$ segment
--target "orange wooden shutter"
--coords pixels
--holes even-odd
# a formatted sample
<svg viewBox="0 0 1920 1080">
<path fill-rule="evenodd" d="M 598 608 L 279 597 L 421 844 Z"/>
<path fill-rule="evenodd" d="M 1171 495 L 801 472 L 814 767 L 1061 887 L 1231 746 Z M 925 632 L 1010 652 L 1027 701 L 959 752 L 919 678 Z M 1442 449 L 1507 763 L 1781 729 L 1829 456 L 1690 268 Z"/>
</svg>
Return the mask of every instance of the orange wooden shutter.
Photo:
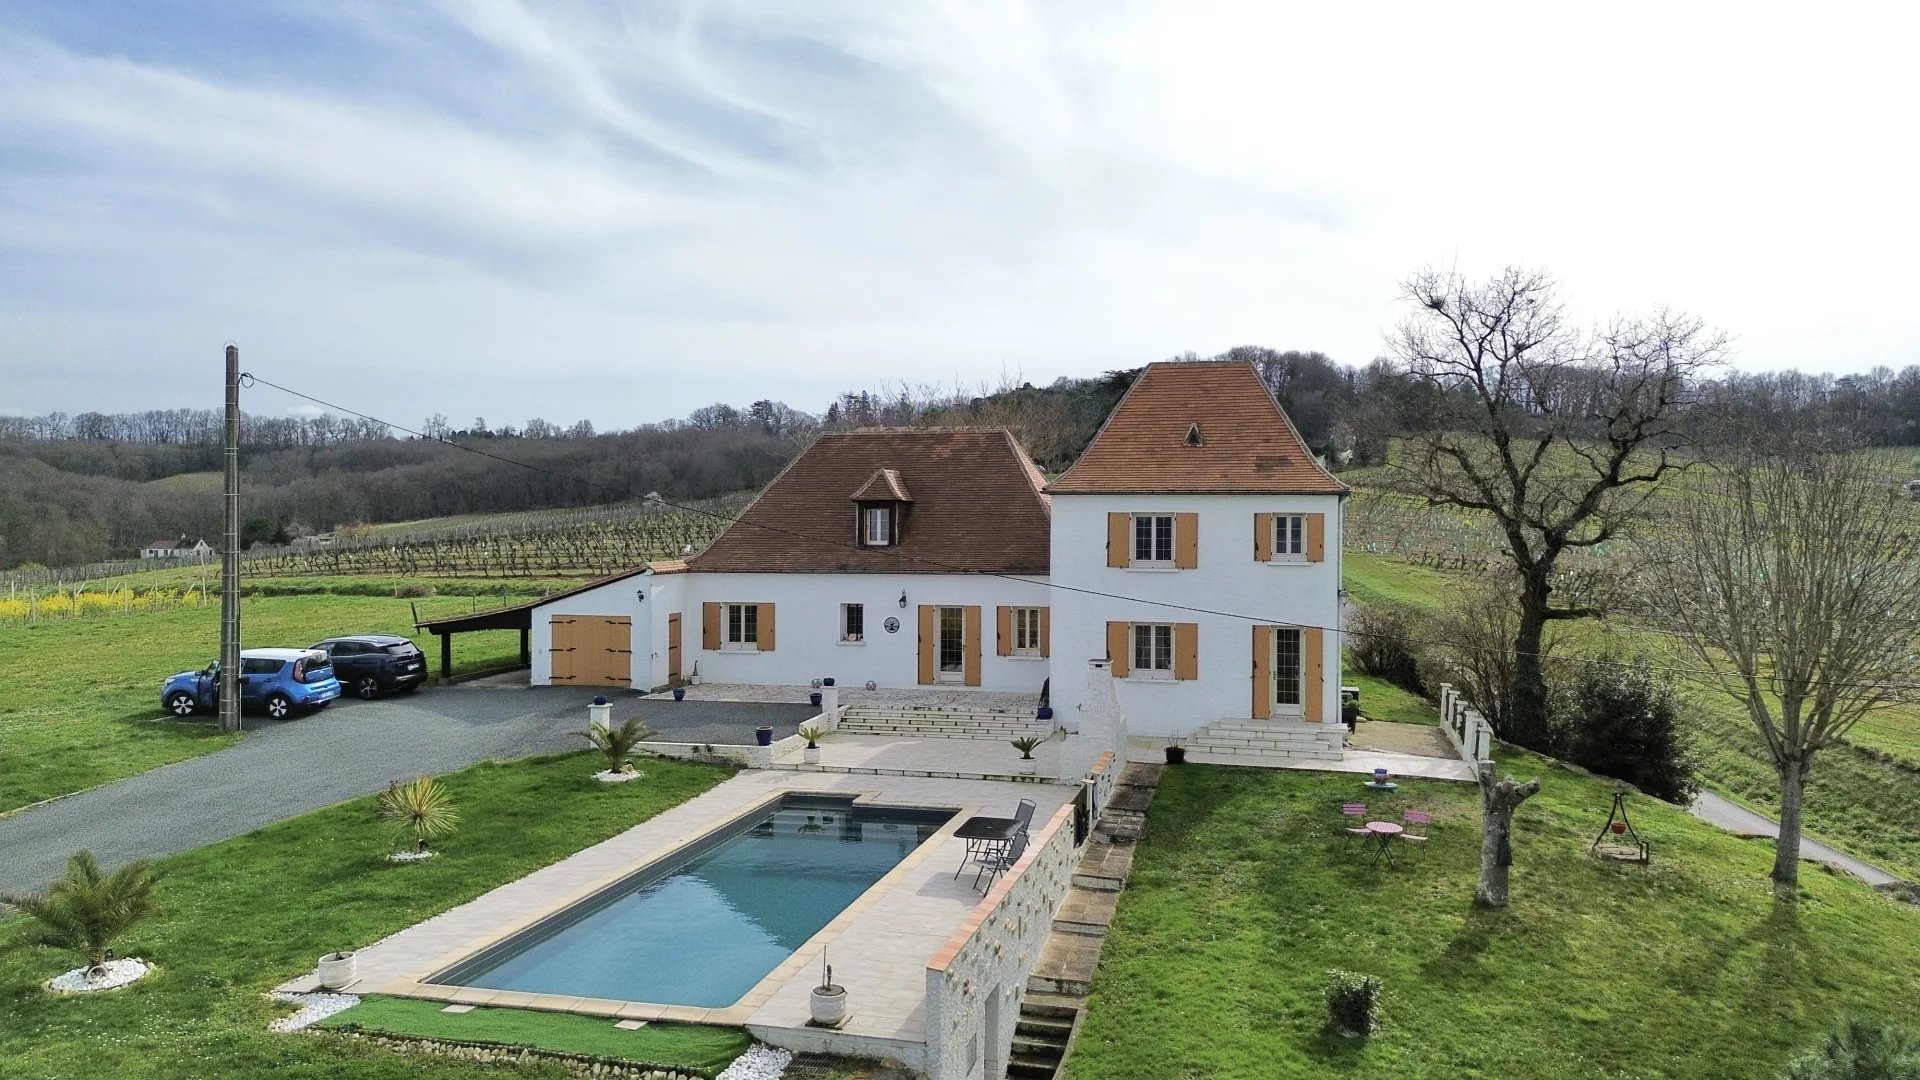
<svg viewBox="0 0 1920 1080">
<path fill-rule="evenodd" d="M 718 651 L 721 647 L 722 625 L 722 605 L 717 602 L 702 603 L 702 648 L 711 651 Z"/>
<path fill-rule="evenodd" d="M 1050 607 L 1041 607 L 1039 613 L 1040 656 L 1045 657 L 1050 656 Z"/>
<path fill-rule="evenodd" d="M 1198 513 L 1181 513 L 1175 515 L 1174 531 L 1175 535 L 1175 567 L 1181 569 L 1197 568 L 1198 563 L 1197 533 L 1198 529 Z"/>
<path fill-rule="evenodd" d="M 775 605 L 770 603 L 757 604 L 757 622 L 758 650 L 763 651 L 773 651 L 775 647 Z"/>
<path fill-rule="evenodd" d="M 1325 719 L 1324 714 L 1323 676 L 1324 670 L 1322 651 L 1323 631 L 1318 628 L 1303 628 L 1302 634 L 1304 697 L 1303 695 L 1305 719 L 1309 722 L 1321 722 Z"/>
<path fill-rule="evenodd" d="M 982 679 L 982 608 L 978 606 L 968 606 L 963 609 L 963 681 L 966 686 L 980 686 Z"/>
<path fill-rule="evenodd" d="M 996 656 L 1011 656 L 1014 650 L 1013 616 L 1014 608 L 1007 606 L 996 606 Z"/>
<path fill-rule="evenodd" d="M 1272 560 L 1274 530 L 1273 523 L 1274 513 L 1255 513 L 1254 518 L 1254 557 L 1256 561 L 1265 562 Z"/>
<path fill-rule="evenodd" d="M 1317 513 L 1305 515 L 1306 541 L 1306 561 L 1311 562 L 1322 562 L 1325 557 L 1325 515 Z"/>
<path fill-rule="evenodd" d="M 1125 678 L 1130 672 L 1130 623 L 1116 621 L 1109 621 L 1107 625 L 1107 645 L 1112 675 L 1116 678 Z"/>
<path fill-rule="evenodd" d="M 936 667 L 938 647 L 937 638 L 937 609 L 930 605 L 919 605 L 918 610 L 918 682 L 923 685 L 931 685 L 937 682 L 937 672 Z"/>
<path fill-rule="evenodd" d="M 1271 717 L 1273 694 L 1271 671 L 1273 644 L 1270 627 L 1257 625 L 1252 627 L 1252 717 L 1256 719 L 1267 719 Z"/>
<path fill-rule="evenodd" d="M 1173 628 L 1174 640 L 1174 676 L 1176 680 L 1190 680 L 1197 679 L 1198 658 L 1198 623 L 1176 623 Z"/>
<path fill-rule="evenodd" d="M 1109 513 L 1107 532 L 1107 567 L 1124 568 L 1131 564 L 1132 515 L 1124 513 Z"/>
</svg>

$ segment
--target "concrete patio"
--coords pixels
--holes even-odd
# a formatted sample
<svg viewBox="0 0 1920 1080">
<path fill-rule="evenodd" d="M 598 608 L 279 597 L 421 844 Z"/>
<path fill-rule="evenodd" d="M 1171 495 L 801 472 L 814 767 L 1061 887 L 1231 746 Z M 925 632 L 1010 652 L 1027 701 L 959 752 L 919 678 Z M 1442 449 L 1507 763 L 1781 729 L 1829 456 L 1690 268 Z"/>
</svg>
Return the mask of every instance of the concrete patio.
<svg viewBox="0 0 1920 1080">
<path fill-rule="evenodd" d="M 1034 750 L 1035 761 L 1023 761 L 1021 753 L 1007 742 L 997 740 L 835 733 L 819 741 L 819 763 L 806 764 L 802 746 L 789 749 L 774 758 L 772 769 L 810 773 L 883 774 L 946 779 L 1077 783 L 1078 777 L 1065 781 L 1058 778 L 1059 739 L 1050 740 Z M 1034 766 L 1033 773 L 1022 773 L 1021 765 Z"/>
<path fill-rule="evenodd" d="M 847 707 L 934 708 L 979 711 L 1002 711 L 1031 716 L 1037 703 L 1036 695 L 989 692 L 954 686 L 907 687 L 884 687 L 870 691 L 860 686 L 840 685 L 838 689 L 840 704 Z M 682 687 L 688 700 L 732 702 L 805 702 L 817 688 L 805 685 L 786 686 L 721 683 L 704 683 Z M 644 695 L 649 699 L 671 699 L 672 691 Z"/>
</svg>

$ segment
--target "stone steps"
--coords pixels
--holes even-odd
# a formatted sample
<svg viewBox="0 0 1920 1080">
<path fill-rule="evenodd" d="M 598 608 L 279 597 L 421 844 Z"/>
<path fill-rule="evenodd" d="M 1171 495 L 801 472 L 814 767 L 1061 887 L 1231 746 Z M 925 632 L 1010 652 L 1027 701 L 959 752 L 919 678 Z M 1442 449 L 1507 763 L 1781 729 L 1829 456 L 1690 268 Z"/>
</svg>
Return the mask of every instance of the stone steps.
<svg viewBox="0 0 1920 1080">
<path fill-rule="evenodd" d="M 1324 760 L 1335 761 L 1343 759 L 1342 728 L 1291 722 L 1222 721 L 1206 726 L 1185 741 L 1188 759 L 1199 763 L 1270 767 L 1283 762 Z"/>
<path fill-rule="evenodd" d="M 851 707 L 842 715 L 837 730 L 851 734 L 1008 740 L 1025 735 L 1044 737 L 1050 733 L 1050 725 L 1022 713 L 997 710 L 882 708 Z"/>
</svg>

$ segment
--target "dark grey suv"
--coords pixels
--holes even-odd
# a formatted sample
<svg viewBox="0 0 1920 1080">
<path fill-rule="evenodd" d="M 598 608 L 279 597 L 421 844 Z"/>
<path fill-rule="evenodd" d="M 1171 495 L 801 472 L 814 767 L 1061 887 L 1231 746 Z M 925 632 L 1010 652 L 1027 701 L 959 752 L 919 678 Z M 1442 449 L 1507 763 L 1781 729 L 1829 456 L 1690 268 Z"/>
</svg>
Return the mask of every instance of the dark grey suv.
<svg viewBox="0 0 1920 1080">
<path fill-rule="evenodd" d="M 391 635 L 354 635 L 331 638 L 317 643 L 311 647 L 327 653 L 331 659 L 335 675 L 344 691 L 369 701 L 385 693 L 416 690 L 428 677 L 425 656 L 410 639 Z"/>
</svg>

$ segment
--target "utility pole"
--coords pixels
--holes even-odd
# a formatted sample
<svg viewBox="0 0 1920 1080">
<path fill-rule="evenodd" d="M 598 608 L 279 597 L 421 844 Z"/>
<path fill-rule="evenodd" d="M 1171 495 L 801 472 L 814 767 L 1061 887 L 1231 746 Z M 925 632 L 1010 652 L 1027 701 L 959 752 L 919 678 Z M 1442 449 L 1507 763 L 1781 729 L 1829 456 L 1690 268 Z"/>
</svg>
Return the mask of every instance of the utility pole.
<svg viewBox="0 0 1920 1080">
<path fill-rule="evenodd" d="M 239 574 L 239 400 L 240 380 L 238 348 L 230 344 L 225 349 L 225 446 L 224 533 L 222 547 L 222 571 L 221 632 L 218 715 L 221 731 L 242 732 L 240 681 L 241 660 Z"/>
</svg>

